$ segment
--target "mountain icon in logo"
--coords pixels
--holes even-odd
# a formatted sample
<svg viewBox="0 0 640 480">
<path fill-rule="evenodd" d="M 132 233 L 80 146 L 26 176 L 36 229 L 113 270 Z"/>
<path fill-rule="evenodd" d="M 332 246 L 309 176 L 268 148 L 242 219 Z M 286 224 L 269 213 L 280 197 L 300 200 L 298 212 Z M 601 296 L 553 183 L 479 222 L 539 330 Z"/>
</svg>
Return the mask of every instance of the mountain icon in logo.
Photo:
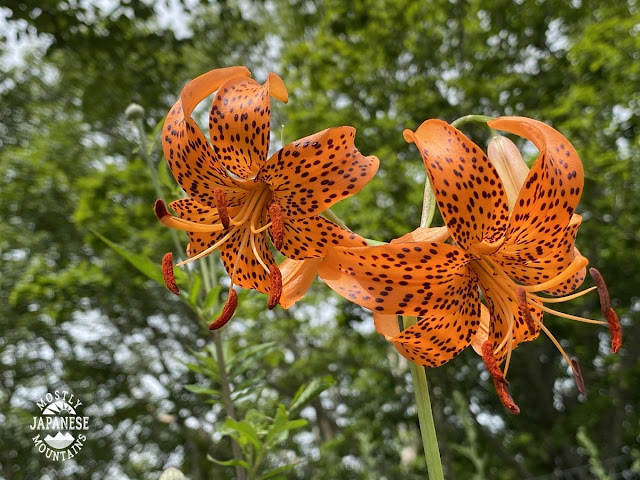
<svg viewBox="0 0 640 480">
<path fill-rule="evenodd" d="M 50 447 L 58 449 L 62 449 L 67 447 L 73 443 L 75 439 L 72 435 L 67 432 L 63 433 L 59 431 L 53 438 L 49 434 L 44 438 L 44 442 L 46 442 Z"/>
</svg>

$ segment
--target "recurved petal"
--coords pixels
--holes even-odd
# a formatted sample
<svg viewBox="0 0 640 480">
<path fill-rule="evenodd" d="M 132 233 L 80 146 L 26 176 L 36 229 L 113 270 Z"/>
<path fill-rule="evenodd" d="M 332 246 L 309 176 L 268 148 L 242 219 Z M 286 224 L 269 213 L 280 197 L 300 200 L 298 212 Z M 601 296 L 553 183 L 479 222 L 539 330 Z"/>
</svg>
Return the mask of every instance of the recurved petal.
<svg viewBox="0 0 640 480">
<path fill-rule="evenodd" d="M 241 199 L 236 198 L 241 191 L 228 175 L 223 166 L 213 153 L 205 137 L 190 116 L 193 109 L 202 100 L 230 78 L 248 76 L 250 71 L 243 67 L 232 67 L 211 71 L 191 81 L 183 88 L 180 98 L 174 105 L 167 116 L 163 128 L 164 135 L 162 140 L 163 152 L 174 177 L 186 193 L 204 205 L 214 205 L 211 193 L 216 186 L 222 188 L 227 195 L 229 205 L 239 204 Z"/>
<path fill-rule="evenodd" d="M 474 336 L 471 341 L 471 345 L 477 355 L 483 357 L 482 346 L 489 338 L 490 320 L 490 314 L 488 308 L 483 304 L 481 304 L 481 310 L 480 323 L 476 332 Z"/>
<path fill-rule="evenodd" d="M 282 101 L 287 101 L 286 90 L 282 81 L 277 75 L 271 73 L 263 86 L 251 79 L 240 77 L 229 80 L 220 87 L 212 103 L 209 118 L 209 126 L 210 136 L 214 151 L 226 168 L 236 175 L 245 179 L 254 177 L 267 159 L 270 140 L 270 93 L 275 93 Z"/>
<path fill-rule="evenodd" d="M 442 317 L 452 314 L 463 308 L 466 302 L 473 301 L 477 297 L 476 274 L 468 267 L 471 257 L 459 248 L 445 244 L 424 242 L 420 243 L 390 244 L 372 247 L 344 248 L 329 248 L 325 260 L 319 265 L 319 275 L 329 287 L 347 299 L 375 312 L 402 315 Z"/>
<path fill-rule="evenodd" d="M 430 315 L 419 318 L 416 324 L 400 332 L 397 323 L 397 316 L 374 314 L 374 320 L 377 330 L 393 343 L 399 353 L 409 360 L 419 365 L 431 367 L 440 366 L 455 357 L 471 343 L 479 327 L 481 305 L 475 284 L 468 284 L 467 299 L 460 309 L 450 313 Z"/>
<path fill-rule="evenodd" d="M 269 295 L 270 287 L 269 271 L 263 267 L 259 260 L 268 268 L 275 262 L 268 245 L 265 234 L 251 234 L 249 225 L 244 227 L 236 228 L 230 238 L 220 248 L 221 257 L 225 267 L 234 284 L 246 289 L 254 289 Z"/>
<path fill-rule="evenodd" d="M 280 304 L 283 308 L 288 309 L 304 296 L 310 287 L 317 275 L 318 266 L 322 259 L 316 258 L 301 260 L 294 260 L 286 258 L 279 266 L 282 275 L 283 285 L 283 291 L 280 300 Z"/>
<path fill-rule="evenodd" d="M 390 243 L 423 242 L 434 242 L 443 243 L 450 235 L 448 229 L 444 227 L 419 227 L 413 231 L 391 241 Z"/>
<path fill-rule="evenodd" d="M 355 129 L 351 127 L 334 127 L 298 140 L 286 146 L 271 157 L 258 174 L 257 180 L 268 183 L 271 187 L 274 200 L 279 203 L 285 216 L 295 219 L 319 214 L 337 202 L 360 191 L 375 174 L 378 168 L 379 162 L 375 156 L 364 157 L 354 145 Z"/>
<path fill-rule="evenodd" d="M 522 117 L 501 117 L 488 123 L 493 128 L 514 133 L 533 142 L 540 152 L 521 190 L 511 215 L 505 243 L 501 250 L 507 255 L 518 256 L 531 260 L 543 257 L 553 252 L 559 243 L 563 241 L 565 229 L 570 221 L 580 198 L 584 182 L 584 176 L 582 164 L 575 150 L 566 138 L 550 126 L 538 121 Z"/>
<path fill-rule="evenodd" d="M 335 224 L 319 216 L 314 216 L 297 220 L 287 219 L 284 224 L 284 241 L 280 252 L 289 258 L 298 260 L 321 257 L 325 255 L 328 247 L 338 246 L 349 247 L 363 247 L 368 245 L 362 237 Z"/>
<path fill-rule="evenodd" d="M 509 349 L 513 350 L 521 343 L 535 339 L 539 334 L 540 329 L 538 322 L 542 322 L 543 312 L 538 308 L 528 304 L 528 308 L 535 327 L 531 328 L 527 318 L 527 314 L 516 302 L 503 297 L 502 293 L 480 283 L 481 288 L 490 314 L 489 331 L 489 338 L 493 343 L 495 349 L 501 347 L 494 355 L 499 364 L 505 359 Z M 509 343 L 509 332 L 511 332 L 511 343 Z"/>
<path fill-rule="evenodd" d="M 569 224 L 565 228 L 556 246 L 545 255 L 530 260 L 518 255 L 510 255 L 500 250 L 491 256 L 510 277 L 525 285 L 531 286 L 543 283 L 557 277 L 569 267 L 576 258 L 581 256 L 579 252 L 575 247 L 575 240 L 578 228 L 582 219 L 581 215 L 574 214 Z M 545 292 L 553 295 L 565 295 L 578 288 L 584 281 L 586 274 L 586 266 Z"/>
<path fill-rule="evenodd" d="M 457 129 L 443 121 L 432 119 L 424 122 L 415 133 L 406 129 L 404 133 L 406 141 L 415 143 L 421 154 L 432 184 L 441 214 L 455 242 L 466 250 L 474 251 L 473 245 L 479 246 L 484 254 L 497 249 L 507 227 L 509 212 L 506 195 L 501 181 L 496 170 L 482 150 Z"/>
</svg>

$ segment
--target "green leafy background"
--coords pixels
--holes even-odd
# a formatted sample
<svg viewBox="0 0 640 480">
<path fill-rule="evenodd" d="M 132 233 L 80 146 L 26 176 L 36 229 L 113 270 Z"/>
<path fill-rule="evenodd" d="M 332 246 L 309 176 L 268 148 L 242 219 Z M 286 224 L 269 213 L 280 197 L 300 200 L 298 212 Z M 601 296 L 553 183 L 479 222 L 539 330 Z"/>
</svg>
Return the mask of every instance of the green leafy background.
<svg viewBox="0 0 640 480">
<path fill-rule="evenodd" d="M 523 413 L 513 417 L 501 406 L 479 358 L 469 350 L 449 364 L 429 372 L 446 479 L 568 478 L 577 471 L 589 478 L 637 478 L 639 464 L 640 346 L 638 286 L 640 282 L 640 15 L 636 1 L 554 0 L 439 1 L 381 0 L 350 2 L 312 0 L 143 2 L 138 0 L 86 2 L 48 0 L 35 3 L 19 1 L 0 7 L 0 216 L 0 462 L 4 479 L 114 478 L 155 479 L 167 465 L 178 466 L 190 479 L 234 478 L 229 438 L 245 428 L 228 420 L 216 397 L 215 363 L 205 322 L 185 303 L 144 275 L 146 257 L 157 265 L 166 251 L 175 249 L 170 232 L 158 224 L 151 209 L 156 196 L 134 126 L 123 115 L 128 103 L 137 102 L 146 109 L 145 128 L 168 200 L 180 195 L 162 162 L 156 129 L 187 80 L 210 69 L 235 64 L 247 65 L 261 82 L 269 71 L 279 72 L 290 91 L 289 105 L 274 104 L 274 143 L 287 142 L 334 125 L 355 125 L 358 149 L 381 158 L 380 174 L 359 194 L 334 209 L 357 233 L 383 241 L 396 237 L 418 226 L 424 174 L 419 154 L 402 139 L 402 131 L 433 117 L 450 121 L 468 113 L 525 115 L 549 122 L 571 140 L 585 164 L 586 184 L 579 212 L 584 217 L 577 246 L 604 275 L 622 323 L 625 343 L 618 357 L 610 356 L 606 330 L 549 317 L 546 322 L 568 350 L 580 358 L 589 396 L 579 397 L 565 363 L 547 338 L 517 348 L 509 373 L 511 390 Z M 229 359 L 251 348 L 250 363 L 232 373 L 237 413 L 270 448 L 263 461 L 263 478 L 414 479 L 426 477 L 407 366 L 374 330 L 370 314 L 335 297 L 318 281 L 305 301 L 288 311 L 265 311 L 266 299 L 253 293 L 241 294 L 239 310 L 223 334 Z M 41 394 L 64 387 L 83 400 L 92 425 L 82 453 L 65 463 L 53 463 L 35 451 L 28 427 Z M 600 312 L 595 294 L 565 306 L 571 313 L 597 318 Z M 138 258 L 139 270 L 102 240 L 102 236 Z M 483 146 L 488 140 L 487 129 L 472 125 L 464 130 Z M 303 406 L 299 401 L 303 384 L 310 389 Z M 169 4 L 182 14 L 159 14 Z"/>
</svg>

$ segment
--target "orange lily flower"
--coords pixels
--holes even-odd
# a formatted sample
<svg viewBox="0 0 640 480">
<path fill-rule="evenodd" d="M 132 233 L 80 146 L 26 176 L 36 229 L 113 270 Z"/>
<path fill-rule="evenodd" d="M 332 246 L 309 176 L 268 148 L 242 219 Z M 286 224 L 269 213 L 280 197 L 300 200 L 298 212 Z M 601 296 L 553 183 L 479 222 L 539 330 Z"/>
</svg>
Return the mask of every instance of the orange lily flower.
<svg viewBox="0 0 640 480">
<path fill-rule="evenodd" d="M 405 139 L 416 144 L 422 155 L 446 227 L 420 229 L 387 245 L 372 247 L 331 249 L 320 267 L 320 275 L 329 286 L 344 297 L 373 311 L 377 330 L 393 343 L 401 354 L 415 363 L 426 366 L 441 366 L 471 344 L 481 353 L 503 403 L 515 414 L 519 411 L 506 390 L 506 374 L 512 350 L 520 343 L 536 338 L 541 330 L 547 334 L 573 369 L 579 389 L 584 390 L 577 362 L 570 359 L 542 321 L 543 312 L 587 323 L 608 324 L 559 312 L 546 305 L 573 299 L 597 288 L 603 312 L 611 328 L 613 352 L 620 348 L 620 331 L 602 276 L 594 269 L 590 269 L 596 286 L 575 294 L 569 294 L 583 283 L 588 260 L 575 249 L 574 242 L 581 217 L 574 214 L 583 186 L 583 168 L 576 151 L 560 133 L 544 123 L 521 117 L 502 117 L 488 123 L 492 128 L 517 134 L 533 142 L 541 153 L 527 176 L 511 209 L 498 171 L 481 149 L 455 128 L 441 120 L 427 120 L 415 132 L 404 130 Z M 400 332 L 396 315 L 419 316 L 417 324 Z M 442 243 L 450 233 L 455 245 Z M 506 360 L 504 371 L 499 367 Z"/>
<path fill-rule="evenodd" d="M 316 267 L 308 262 L 294 265 L 288 263 L 285 279 L 275 262 L 267 240 L 267 230 L 275 248 L 294 261 L 323 257 L 328 245 L 360 246 L 367 245 L 362 238 L 319 216 L 335 203 L 356 193 L 375 175 L 379 160 L 372 156 L 365 157 L 354 146 L 355 130 L 351 127 L 330 128 L 285 146 L 268 159 L 270 136 L 270 96 L 287 103 L 288 95 L 281 78 L 271 72 L 265 85 L 261 85 L 249 78 L 249 71 L 242 66 L 212 70 L 188 83 L 164 121 L 162 145 L 165 156 L 173 175 L 189 197 L 168 204 L 179 216 L 170 215 L 161 199 L 156 202 L 155 211 L 161 223 L 169 227 L 189 232 L 188 259 L 176 265 L 181 266 L 219 249 L 231 282 L 228 299 L 222 314 L 209 328 L 219 328 L 230 319 L 237 304 L 237 296 L 232 286 L 258 290 L 269 295 L 268 307 L 272 308 L 280 302 L 283 286 L 291 285 L 287 305 L 299 298 L 301 287 L 308 284 L 309 273 L 303 272 L 304 281 L 294 281 L 302 266 L 310 267 L 313 279 Z M 194 108 L 206 97 L 216 91 L 209 114 L 210 144 L 191 117 Z M 167 286 L 178 294 L 173 275 L 172 257 L 169 253 L 162 262 Z"/>
</svg>

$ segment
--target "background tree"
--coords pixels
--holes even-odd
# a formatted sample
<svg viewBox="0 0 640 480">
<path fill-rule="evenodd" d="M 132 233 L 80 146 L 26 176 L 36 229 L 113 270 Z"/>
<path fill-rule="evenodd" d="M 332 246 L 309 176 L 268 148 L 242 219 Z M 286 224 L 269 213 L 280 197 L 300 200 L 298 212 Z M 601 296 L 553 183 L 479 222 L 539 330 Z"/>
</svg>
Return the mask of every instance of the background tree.
<svg viewBox="0 0 640 480">
<path fill-rule="evenodd" d="M 170 18 L 145 2 L 121 0 L 107 8 L 73 2 L 15 2 L 1 9 L 8 19 L 0 49 L 4 54 L 0 99 L 0 249 L 3 259 L 0 280 L 0 421 L 0 460 L 5 478 L 155 478 L 166 464 L 178 465 L 191 479 L 232 476 L 234 471 L 209 462 L 206 457 L 231 458 L 230 443 L 215 432 L 226 413 L 183 387 L 188 384 L 208 385 L 205 378 L 182 365 L 209 342 L 205 325 L 164 289 L 148 280 L 93 234 L 93 230 L 137 253 L 157 260 L 173 246 L 169 232 L 158 224 L 150 210 L 156 195 L 124 108 L 134 100 L 145 107 L 147 133 L 155 140 L 154 160 L 159 160 L 158 137 L 153 133 L 186 81 L 209 69 L 232 64 L 246 64 L 261 82 L 269 70 L 281 74 L 291 94 L 288 106 L 275 105 L 274 146 L 334 125 L 355 125 L 357 148 L 382 159 L 380 173 L 363 192 L 335 209 L 351 228 L 368 237 L 387 241 L 417 227 L 425 175 L 418 153 L 404 142 L 401 132 L 433 116 L 450 121 L 468 113 L 525 115 L 550 122 L 570 139 L 583 159 L 587 178 L 579 213 L 584 217 L 577 245 L 606 278 L 627 339 L 619 357 L 610 357 L 606 332 L 552 318 L 553 330 L 581 360 L 589 398 L 580 398 L 553 344 L 543 339 L 517 349 L 510 372 L 511 389 L 523 413 L 512 417 L 501 406 L 478 358 L 470 351 L 430 373 L 443 457 L 449 478 L 468 478 L 482 469 L 487 478 L 527 478 L 589 464 L 586 451 L 575 437 L 581 425 L 611 474 L 629 470 L 639 451 L 638 432 L 638 310 L 640 201 L 638 196 L 640 15 L 634 2 L 514 2 L 372 0 L 351 5 L 331 0 L 185 2 Z M 425 478 L 407 366 L 373 329 L 369 313 L 335 298 L 319 282 L 305 302 L 288 311 L 264 312 L 260 297 L 245 295 L 235 319 L 225 330 L 229 353 L 273 341 L 280 347 L 263 362 L 268 366 L 263 394 L 239 405 L 239 414 L 252 406 L 269 412 L 277 399 L 292 399 L 300 384 L 331 373 L 336 384 L 301 413 L 311 424 L 282 445 L 283 455 L 302 461 L 286 478 L 403 478 Z M 87 443 L 76 460 L 54 465 L 35 453 L 26 428 L 40 393 L 64 386 L 84 400 L 92 421 Z M 15 30 L 38 41 L 16 65 L 8 39 Z M 570 314 L 593 315 L 599 310 L 595 296 L 572 305 Z M 475 126 L 464 129 L 480 144 L 488 139 L 488 130 Z M 160 177 L 173 186 L 161 162 Z"/>
</svg>

